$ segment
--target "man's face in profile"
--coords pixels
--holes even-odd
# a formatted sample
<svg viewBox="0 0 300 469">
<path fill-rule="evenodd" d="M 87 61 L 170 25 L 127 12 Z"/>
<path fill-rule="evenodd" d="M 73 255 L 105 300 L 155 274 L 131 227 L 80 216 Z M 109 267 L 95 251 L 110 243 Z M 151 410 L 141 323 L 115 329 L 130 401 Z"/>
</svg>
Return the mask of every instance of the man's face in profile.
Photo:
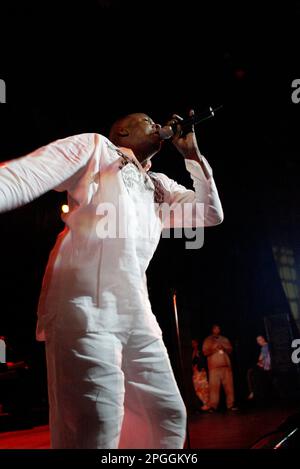
<svg viewBox="0 0 300 469">
<path fill-rule="evenodd" d="M 266 342 L 263 336 L 258 336 L 256 339 L 258 345 L 263 346 L 265 343 Z"/>
</svg>

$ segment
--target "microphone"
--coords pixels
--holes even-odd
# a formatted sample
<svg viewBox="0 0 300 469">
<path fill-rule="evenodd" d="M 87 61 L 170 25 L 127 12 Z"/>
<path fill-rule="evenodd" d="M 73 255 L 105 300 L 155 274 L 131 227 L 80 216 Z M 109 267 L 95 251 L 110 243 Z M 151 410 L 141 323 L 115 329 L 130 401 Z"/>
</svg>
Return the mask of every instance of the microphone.
<svg viewBox="0 0 300 469">
<path fill-rule="evenodd" d="M 214 117 L 216 111 L 217 111 L 223 107 L 223 104 L 215 108 L 209 107 L 209 109 L 200 114 L 191 116 L 181 121 L 174 121 L 174 123 L 165 125 L 158 130 L 161 139 L 164 140 L 168 139 L 174 136 L 177 132 L 177 126 L 180 125 L 180 136 L 186 135 L 187 133 L 191 131 L 191 127 L 213 117 Z"/>
</svg>

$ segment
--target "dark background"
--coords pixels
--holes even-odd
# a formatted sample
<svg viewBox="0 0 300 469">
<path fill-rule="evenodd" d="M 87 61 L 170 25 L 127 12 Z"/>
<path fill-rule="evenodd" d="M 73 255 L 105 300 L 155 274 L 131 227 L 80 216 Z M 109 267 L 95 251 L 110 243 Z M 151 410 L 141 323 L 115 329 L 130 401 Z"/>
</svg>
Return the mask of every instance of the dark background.
<svg viewBox="0 0 300 469">
<path fill-rule="evenodd" d="M 55 139 L 83 132 L 98 132 L 106 135 L 113 119 L 130 112 L 145 112 L 161 124 L 175 112 L 185 117 L 190 107 L 199 113 L 211 105 L 223 104 L 223 109 L 212 119 L 196 127 L 199 147 L 212 166 L 225 213 L 223 225 L 206 229 L 204 247 L 198 251 L 186 250 L 182 240 L 162 240 L 148 271 L 149 289 L 154 311 L 161 325 L 172 360 L 176 362 L 177 340 L 172 302 L 172 292 L 177 291 L 178 311 L 185 341 L 192 336 L 202 339 L 208 334 L 212 323 L 219 322 L 224 333 L 233 342 L 235 375 L 243 389 L 247 367 L 257 358 L 255 335 L 264 332 L 264 316 L 290 313 L 272 254 L 272 240 L 274 236 L 284 239 L 288 236 L 299 256 L 300 213 L 299 208 L 299 124 L 300 106 L 291 102 L 292 80 L 300 78 L 299 48 L 300 1 L 270 2 L 139 1 L 32 2 L 1 2 L 1 46 L 0 77 L 6 81 L 8 104 L 0 106 L 0 160 L 5 161 L 25 154 Z M 1 256 L 1 309 L 0 334 L 5 335 L 12 347 L 14 359 L 25 359 L 33 366 L 37 398 L 44 391 L 44 366 L 43 345 L 35 342 L 36 307 L 44 268 L 57 234 L 64 227 L 60 218 L 60 207 L 67 195 L 50 192 L 27 206 L 1 216 L 0 226 Z M 162 171 L 190 188 L 192 184 L 181 159 L 168 142 L 153 162 L 153 171 Z"/>
</svg>

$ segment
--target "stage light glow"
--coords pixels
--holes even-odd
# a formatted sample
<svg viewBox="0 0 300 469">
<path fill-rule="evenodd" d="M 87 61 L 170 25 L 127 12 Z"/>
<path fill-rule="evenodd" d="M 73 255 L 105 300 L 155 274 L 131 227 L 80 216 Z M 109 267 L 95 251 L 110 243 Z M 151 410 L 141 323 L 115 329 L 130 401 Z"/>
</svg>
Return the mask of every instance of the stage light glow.
<svg viewBox="0 0 300 469">
<path fill-rule="evenodd" d="M 61 211 L 64 213 L 69 213 L 69 206 L 67 204 L 63 204 L 61 207 Z"/>
</svg>

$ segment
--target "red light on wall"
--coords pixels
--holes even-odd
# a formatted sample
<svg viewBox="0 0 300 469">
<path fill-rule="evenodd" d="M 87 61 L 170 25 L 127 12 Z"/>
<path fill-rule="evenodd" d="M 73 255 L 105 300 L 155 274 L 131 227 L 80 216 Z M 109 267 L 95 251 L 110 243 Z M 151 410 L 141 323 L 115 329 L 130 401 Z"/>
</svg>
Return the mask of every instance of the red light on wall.
<svg viewBox="0 0 300 469">
<path fill-rule="evenodd" d="M 245 70 L 240 68 L 241 69 L 236 69 L 234 73 L 236 78 L 240 80 L 245 78 L 246 74 L 246 71 Z"/>
</svg>

